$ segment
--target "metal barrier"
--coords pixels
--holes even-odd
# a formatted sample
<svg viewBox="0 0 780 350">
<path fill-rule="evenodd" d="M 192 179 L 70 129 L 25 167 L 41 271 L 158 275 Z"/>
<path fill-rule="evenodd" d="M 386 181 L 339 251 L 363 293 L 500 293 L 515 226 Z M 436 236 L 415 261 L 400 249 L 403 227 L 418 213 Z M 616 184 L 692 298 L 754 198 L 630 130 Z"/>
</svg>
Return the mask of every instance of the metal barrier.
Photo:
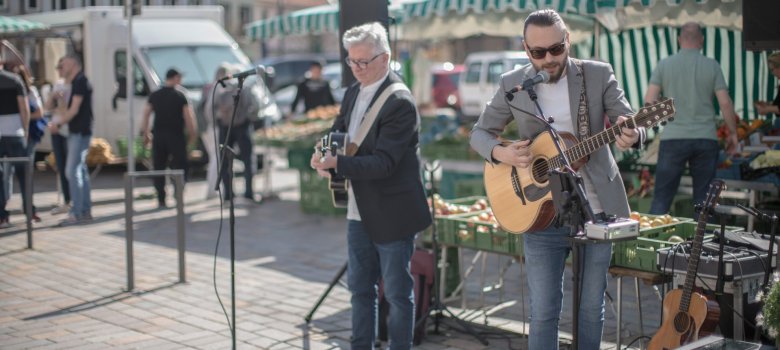
<svg viewBox="0 0 780 350">
<path fill-rule="evenodd" d="M 182 283 L 186 282 L 185 260 L 185 236 L 183 203 L 184 175 L 184 170 L 173 170 L 135 171 L 127 172 L 124 177 L 125 185 L 125 216 L 127 275 L 128 292 L 134 289 L 134 270 L 133 247 L 134 234 L 133 221 L 133 191 L 135 178 L 148 177 L 171 177 L 174 183 L 174 196 L 176 200 L 177 220 L 177 240 L 179 271 L 179 282 Z"/>
<path fill-rule="evenodd" d="M 25 177 L 26 183 L 24 196 L 28 198 L 26 202 L 26 207 L 24 210 L 26 214 L 27 243 L 28 249 L 33 249 L 32 228 L 32 182 L 33 162 L 33 158 L 29 157 L 2 157 L 0 160 L 0 164 L 15 163 L 26 163 L 26 172 Z M 0 187 L 1 191 L 4 187 Z"/>
</svg>

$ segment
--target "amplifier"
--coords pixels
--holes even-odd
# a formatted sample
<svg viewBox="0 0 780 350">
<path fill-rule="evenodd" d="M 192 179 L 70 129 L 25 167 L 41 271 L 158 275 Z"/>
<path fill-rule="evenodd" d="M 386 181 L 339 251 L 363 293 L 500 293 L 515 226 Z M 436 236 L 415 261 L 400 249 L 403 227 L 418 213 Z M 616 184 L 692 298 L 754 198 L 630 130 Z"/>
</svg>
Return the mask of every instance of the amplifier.
<svg viewBox="0 0 780 350">
<path fill-rule="evenodd" d="M 724 246 L 723 258 L 724 272 L 723 271 L 724 281 L 733 281 L 756 276 L 763 276 L 767 269 L 774 269 L 776 265 L 776 257 L 773 257 L 771 267 L 769 263 L 768 252 L 739 247 Z M 684 243 L 669 247 L 656 250 L 656 260 L 658 269 L 663 273 L 686 273 L 689 254 L 691 247 L 689 243 Z M 718 265 L 719 247 L 717 243 L 705 242 L 702 246 L 702 251 L 697 272 L 698 276 L 717 278 L 718 272 Z"/>
</svg>

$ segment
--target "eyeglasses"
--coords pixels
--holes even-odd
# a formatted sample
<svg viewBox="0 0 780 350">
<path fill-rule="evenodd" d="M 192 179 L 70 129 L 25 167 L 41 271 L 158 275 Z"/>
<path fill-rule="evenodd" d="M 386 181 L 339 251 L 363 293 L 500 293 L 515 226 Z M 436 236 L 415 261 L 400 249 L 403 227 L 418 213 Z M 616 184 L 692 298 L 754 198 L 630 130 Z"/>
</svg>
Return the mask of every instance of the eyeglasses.
<svg viewBox="0 0 780 350">
<path fill-rule="evenodd" d="M 361 69 L 366 69 L 368 65 L 369 64 L 384 53 L 385 52 L 383 52 L 376 55 L 370 59 L 368 60 L 353 60 L 349 57 L 345 58 L 345 61 L 347 65 L 351 67 L 356 66 Z"/>
<path fill-rule="evenodd" d="M 549 47 L 545 49 L 529 49 L 530 56 L 535 59 L 544 59 L 548 51 L 552 56 L 557 56 L 562 54 L 565 50 L 565 36 L 563 42 Z"/>
</svg>

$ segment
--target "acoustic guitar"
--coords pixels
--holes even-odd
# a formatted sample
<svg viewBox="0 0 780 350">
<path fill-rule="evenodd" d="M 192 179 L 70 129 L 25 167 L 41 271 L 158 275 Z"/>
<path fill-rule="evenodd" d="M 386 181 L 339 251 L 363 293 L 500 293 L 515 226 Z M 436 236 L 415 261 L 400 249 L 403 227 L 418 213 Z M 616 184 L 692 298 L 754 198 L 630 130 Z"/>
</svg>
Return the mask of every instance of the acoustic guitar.
<svg viewBox="0 0 780 350">
<path fill-rule="evenodd" d="M 323 157 L 329 152 L 330 152 L 332 156 L 342 155 L 346 155 L 346 149 L 349 142 L 347 133 L 337 132 L 332 132 L 323 136 L 320 143 L 320 151 Z M 332 199 L 334 207 L 341 208 L 346 208 L 348 201 L 348 188 L 349 184 L 346 178 L 337 174 L 335 169 L 329 169 L 330 175 L 329 188 L 332 194 Z"/>
<path fill-rule="evenodd" d="M 562 169 L 562 160 L 549 133 L 543 132 L 534 138 L 529 147 L 533 157 L 528 168 L 520 168 L 503 163 L 495 164 L 486 161 L 484 168 L 484 182 L 487 196 L 494 214 L 499 224 L 504 230 L 514 233 L 522 233 L 546 228 L 550 225 L 556 214 L 549 185 L 550 169 Z M 582 166 L 589 155 L 603 146 L 614 142 L 621 133 L 621 128 L 651 127 L 657 124 L 671 119 L 675 113 L 673 99 L 665 99 L 653 105 L 644 107 L 621 125 L 615 125 L 578 143 L 576 137 L 569 133 L 559 133 L 564 144 L 562 148 L 575 170 Z"/>
<path fill-rule="evenodd" d="M 710 301 L 703 295 L 693 291 L 699 263 L 705 229 L 709 215 L 716 205 L 721 192 L 725 186 L 722 180 L 715 179 L 711 184 L 700 214 L 687 266 L 685 283 L 682 289 L 674 289 L 666 295 L 663 302 L 662 325 L 653 337 L 648 345 L 648 350 L 655 350 L 674 349 L 693 341 L 712 332 L 718 323 L 720 309 L 715 301 Z"/>
</svg>

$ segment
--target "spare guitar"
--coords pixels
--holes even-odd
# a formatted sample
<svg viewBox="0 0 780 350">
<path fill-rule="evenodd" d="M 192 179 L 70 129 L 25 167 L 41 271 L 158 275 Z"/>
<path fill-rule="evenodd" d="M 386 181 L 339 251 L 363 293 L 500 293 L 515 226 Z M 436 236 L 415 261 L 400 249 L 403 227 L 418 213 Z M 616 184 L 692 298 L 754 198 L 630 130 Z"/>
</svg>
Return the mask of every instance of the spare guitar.
<svg viewBox="0 0 780 350">
<path fill-rule="evenodd" d="M 687 266 L 685 283 L 682 289 L 674 289 L 666 295 L 663 302 L 662 325 L 652 338 L 647 349 L 652 350 L 675 349 L 683 345 L 696 340 L 701 336 L 705 336 L 712 332 L 717 325 L 720 312 L 718 305 L 715 301 L 710 301 L 703 295 L 693 291 L 701 253 L 704 233 L 709 215 L 717 204 L 721 192 L 725 186 L 722 180 L 715 179 L 711 184 L 700 214 Z"/>
<path fill-rule="evenodd" d="M 562 160 L 549 133 L 544 132 L 535 137 L 529 146 L 533 157 L 530 166 L 524 169 L 502 163 L 498 164 L 486 162 L 484 168 L 484 180 L 486 192 L 493 212 L 499 224 L 504 230 L 514 233 L 522 233 L 546 228 L 550 225 L 556 214 L 549 185 L 550 170 L 562 168 Z M 564 144 L 562 147 L 575 170 L 582 166 L 586 157 L 600 148 L 615 141 L 622 126 L 615 125 L 578 143 L 574 135 L 567 133 L 559 133 Z M 648 128 L 672 118 L 675 113 L 673 99 L 666 99 L 653 105 L 644 107 L 635 115 L 622 124 L 631 128 L 642 127 Z"/>
<path fill-rule="evenodd" d="M 329 152 L 330 152 L 332 156 L 341 155 L 346 155 L 346 149 L 349 142 L 347 133 L 335 132 L 331 132 L 322 137 L 320 145 L 320 151 L 323 157 Z M 348 182 L 346 178 L 337 174 L 334 169 L 329 169 L 330 174 L 329 189 L 331 189 L 333 205 L 338 208 L 346 208 L 348 201 Z"/>
</svg>

